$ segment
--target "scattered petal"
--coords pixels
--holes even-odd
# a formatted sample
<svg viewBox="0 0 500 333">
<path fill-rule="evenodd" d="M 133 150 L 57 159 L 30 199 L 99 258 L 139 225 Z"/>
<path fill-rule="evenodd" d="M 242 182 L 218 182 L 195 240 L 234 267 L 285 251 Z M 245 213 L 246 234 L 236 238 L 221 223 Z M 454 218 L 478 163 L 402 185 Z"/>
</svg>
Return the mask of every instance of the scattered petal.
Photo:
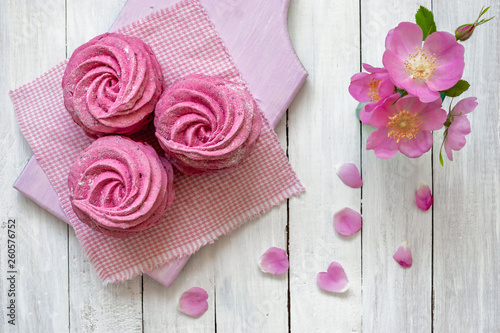
<svg viewBox="0 0 500 333">
<path fill-rule="evenodd" d="M 411 267 L 412 265 L 412 257 L 411 250 L 407 247 L 408 243 L 406 240 L 398 249 L 394 255 L 393 256 L 394 260 L 404 267 Z"/>
<path fill-rule="evenodd" d="M 339 167 L 335 167 L 335 170 L 340 179 L 347 185 L 353 188 L 358 188 L 362 187 L 363 183 L 360 173 L 356 165 L 352 163 L 344 163 Z"/>
<path fill-rule="evenodd" d="M 328 268 L 327 272 L 322 272 L 318 273 L 317 278 L 317 283 L 320 288 L 326 291 L 337 293 L 342 293 L 349 289 L 349 283 L 345 272 L 341 264 L 337 262 L 332 262 Z"/>
<path fill-rule="evenodd" d="M 286 272 L 289 267 L 289 263 L 287 255 L 285 250 L 274 247 L 270 247 L 260 258 L 259 266 L 263 272 L 273 274 L 282 274 Z"/>
<path fill-rule="evenodd" d="M 179 300 L 179 304 L 178 304 L 180 311 L 190 316 L 194 317 L 198 317 L 202 315 L 208 308 L 208 304 L 207 302 L 208 296 L 207 292 L 203 289 L 199 287 L 193 287 L 188 290 L 182 294 Z"/>
<path fill-rule="evenodd" d="M 362 221 L 361 215 L 357 212 L 349 208 L 345 208 L 335 213 L 333 218 L 335 230 L 342 236 L 351 236 L 357 232 L 361 229 Z"/>
<path fill-rule="evenodd" d="M 432 198 L 430 187 L 421 183 L 420 182 L 420 186 L 417 189 L 415 195 L 416 200 L 416 204 L 419 209 L 423 211 L 426 211 L 430 208 L 433 203 L 433 196 Z"/>
</svg>

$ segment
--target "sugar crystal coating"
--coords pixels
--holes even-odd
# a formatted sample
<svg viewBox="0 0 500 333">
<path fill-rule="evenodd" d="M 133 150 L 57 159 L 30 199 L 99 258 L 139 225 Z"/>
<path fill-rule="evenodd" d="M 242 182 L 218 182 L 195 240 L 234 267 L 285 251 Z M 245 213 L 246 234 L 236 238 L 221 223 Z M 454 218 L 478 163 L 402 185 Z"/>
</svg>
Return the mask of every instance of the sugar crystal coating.
<svg viewBox="0 0 500 333">
<path fill-rule="evenodd" d="M 96 140 L 78 156 L 71 168 L 68 180 L 70 192 L 70 200 L 74 211 L 81 221 L 93 228 L 107 235 L 119 238 L 131 237 L 155 225 L 163 216 L 165 212 L 172 203 L 174 198 L 173 179 L 173 171 L 171 166 L 165 158 L 160 159 L 152 147 L 121 136 L 106 136 Z"/>
<path fill-rule="evenodd" d="M 174 83 L 171 87 L 164 92 L 157 105 L 155 112 L 155 119 L 156 135 L 170 162 L 180 171 L 188 174 L 209 173 L 232 168 L 238 165 L 250 154 L 261 131 L 262 125 L 262 119 L 255 102 L 250 94 L 244 87 L 218 77 L 202 75 L 189 75 Z"/>
<path fill-rule="evenodd" d="M 152 120 L 152 112 L 163 90 L 163 79 L 160 66 L 150 47 L 138 38 L 114 33 L 107 33 L 96 37 L 76 49 L 69 60 L 62 82 L 64 101 L 65 106 L 75 122 L 90 136 L 97 137 L 109 134 L 131 134 L 139 130 Z"/>
</svg>

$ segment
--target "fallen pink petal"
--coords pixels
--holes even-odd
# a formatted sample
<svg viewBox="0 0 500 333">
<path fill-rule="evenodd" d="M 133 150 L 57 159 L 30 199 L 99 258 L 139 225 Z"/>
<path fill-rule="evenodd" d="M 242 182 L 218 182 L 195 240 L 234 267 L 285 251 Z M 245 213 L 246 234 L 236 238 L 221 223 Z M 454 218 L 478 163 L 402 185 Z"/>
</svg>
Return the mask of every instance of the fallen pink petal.
<svg viewBox="0 0 500 333">
<path fill-rule="evenodd" d="M 341 235 L 346 237 L 351 236 L 358 232 L 361 228 L 362 224 L 362 218 L 360 214 L 354 210 L 347 207 L 335 213 L 333 218 L 335 230 Z"/>
<path fill-rule="evenodd" d="M 422 183 L 421 183 L 417 189 L 415 195 L 416 200 L 416 204 L 419 209 L 423 211 L 427 211 L 431 206 L 433 203 L 433 198 L 429 186 Z"/>
<path fill-rule="evenodd" d="M 270 247 L 260 258 L 259 266 L 263 272 L 277 275 L 285 273 L 289 267 L 289 263 L 286 251 L 282 249 L 275 247 Z"/>
<path fill-rule="evenodd" d="M 393 256 L 394 260 L 400 265 L 404 267 L 411 267 L 412 265 L 412 256 L 411 251 L 408 247 L 408 244 L 406 240 L 398 249 L 394 255 Z"/>
<path fill-rule="evenodd" d="M 332 262 L 328 268 L 327 272 L 322 272 L 318 273 L 317 278 L 317 283 L 320 288 L 326 291 L 337 293 L 342 293 L 349 289 L 349 283 L 345 272 L 341 264 L 337 262 Z"/>
<path fill-rule="evenodd" d="M 353 163 L 344 163 L 339 167 L 335 167 L 335 171 L 344 184 L 353 188 L 358 188 L 362 187 L 363 183 L 358 167 Z"/>
<path fill-rule="evenodd" d="M 199 287 L 193 287 L 188 290 L 182 294 L 179 300 L 179 304 L 178 304 L 180 311 L 190 316 L 194 317 L 198 317 L 207 311 L 208 307 L 208 301 L 207 303 L 208 296 L 207 292 L 203 289 Z"/>
</svg>

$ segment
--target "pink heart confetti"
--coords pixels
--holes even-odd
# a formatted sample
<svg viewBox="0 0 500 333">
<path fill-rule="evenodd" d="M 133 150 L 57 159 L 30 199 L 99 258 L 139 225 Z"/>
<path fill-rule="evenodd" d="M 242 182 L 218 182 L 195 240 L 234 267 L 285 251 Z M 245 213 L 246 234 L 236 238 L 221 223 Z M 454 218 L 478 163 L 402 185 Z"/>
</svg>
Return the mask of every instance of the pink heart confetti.
<svg viewBox="0 0 500 333">
<path fill-rule="evenodd" d="M 346 208 L 342 209 L 335 213 L 333 218 L 335 230 L 341 235 L 346 237 L 351 236 L 357 232 L 361 229 L 362 221 L 361 215 L 357 212 L 352 209 L 346 207 Z"/>
<path fill-rule="evenodd" d="M 408 243 L 406 240 L 398 249 L 394 255 L 393 256 L 394 260 L 404 267 L 411 267 L 412 265 L 412 256 L 411 251 L 408 247 Z"/>
<path fill-rule="evenodd" d="M 416 200 L 416 204 L 419 209 L 423 211 L 427 211 L 431 206 L 433 203 L 433 198 L 429 186 L 422 183 L 420 183 L 420 184 L 416 191 L 415 196 Z"/>
<path fill-rule="evenodd" d="M 180 311 L 190 316 L 194 317 L 198 317 L 207 311 L 208 307 L 207 298 L 208 300 L 208 295 L 206 291 L 202 288 L 198 287 L 193 287 L 188 290 L 182 294 L 179 300 L 179 304 L 178 304 Z"/>
<path fill-rule="evenodd" d="M 356 165 L 352 163 L 344 163 L 339 167 L 335 167 L 335 170 L 340 179 L 347 185 L 353 188 L 358 188 L 362 187 L 363 183 L 360 173 Z"/>
<path fill-rule="evenodd" d="M 342 293 L 349 289 L 349 283 L 345 272 L 341 264 L 337 262 L 332 262 L 329 266 L 327 272 L 322 272 L 318 273 L 317 278 L 317 283 L 320 288 L 326 291 L 337 293 Z"/>
<path fill-rule="evenodd" d="M 285 250 L 275 247 L 270 247 L 260 258 L 259 266 L 263 272 L 273 274 L 282 274 L 287 271 L 289 267 L 289 263 L 287 255 Z"/>
</svg>

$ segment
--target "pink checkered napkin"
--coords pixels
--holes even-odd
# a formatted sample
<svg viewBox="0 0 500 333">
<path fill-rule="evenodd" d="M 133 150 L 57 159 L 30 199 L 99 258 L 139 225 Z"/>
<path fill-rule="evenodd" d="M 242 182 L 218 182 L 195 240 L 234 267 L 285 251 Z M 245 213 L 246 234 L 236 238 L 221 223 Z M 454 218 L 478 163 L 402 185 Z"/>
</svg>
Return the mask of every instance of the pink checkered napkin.
<svg viewBox="0 0 500 333">
<path fill-rule="evenodd" d="M 107 237 L 93 230 L 78 220 L 71 207 L 67 182 L 69 167 L 80 152 L 92 142 L 73 121 L 64 107 L 61 83 L 67 60 L 41 77 L 11 92 L 11 96 L 22 132 L 31 146 L 37 158 L 59 196 L 62 208 L 68 217 L 82 245 L 102 280 L 106 282 L 121 281 L 150 270 L 174 258 L 195 252 L 199 248 L 280 203 L 287 198 L 304 190 L 289 164 L 272 129 L 266 124 L 251 155 L 237 169 L 219 174 L 186 176 L 176 172 L 174 183 L 176 194 L 174 203 L 161 223 L 135 237 L 124 240 Z M 190 0 L 158 13 L 122 29 L 117 32 L 140 38 L 151 46 L 159 60 L 168 86 L 184 75 L 195 73 L 214 75 L 243 84 L 243 80 L 231 60 L 221 40 L 199 2 Z"/>
</svg>

